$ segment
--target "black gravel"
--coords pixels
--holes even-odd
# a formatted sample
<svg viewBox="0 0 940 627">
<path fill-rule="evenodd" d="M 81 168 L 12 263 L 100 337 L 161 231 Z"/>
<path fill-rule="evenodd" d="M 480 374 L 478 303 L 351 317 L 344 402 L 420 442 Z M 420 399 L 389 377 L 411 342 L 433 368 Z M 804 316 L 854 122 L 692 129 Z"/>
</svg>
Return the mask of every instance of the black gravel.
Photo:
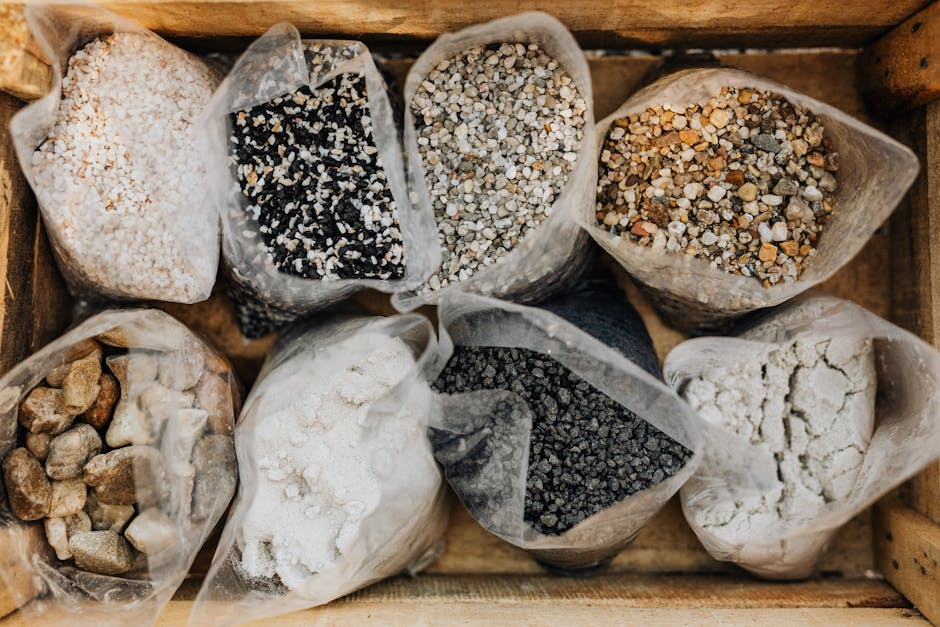
<svg viewBox="0 0 940 627">
<path fill-rule="evenodd" d="M 559 535 L 592 515 L 674 475 L 689 459 L 693 453 L 607 396 L 554 360 L 529 349 L 497 347 L 459 347 L 434 385 L 437 391 L 452 394 L 483 390 L 510 390 L 526 401 L 533 414 L 524 519 L 537 531 L 546 535 Z M 508 495 L 490 471 L 494 458 L 511 467 L 505 452 L 512 442 L 506 428 L 513 409 L 506 403 L 500 403 L 485 424 L 469 425 L 465 435 L 432 430 L 432 444 L 450 479 L 481 473 L 479 488 L 471 495 L 460 494 L 469 509 L 488 508 Z M 471 448 L 462 450 L 468 441 Z"/>
<path fill-rule="evenodd" d="M 277 270 L 308 279 L 400 279 L 405 275 L 404 254 L 396 205 L 375 143 L 364 76 L 353 73 L 341 73 L 314 89 L 304 86 L 282 97 L 232 115 L 231 164 L 243 195 L 248 199 L 246 211 L 255 224 Z"/>
</svg>

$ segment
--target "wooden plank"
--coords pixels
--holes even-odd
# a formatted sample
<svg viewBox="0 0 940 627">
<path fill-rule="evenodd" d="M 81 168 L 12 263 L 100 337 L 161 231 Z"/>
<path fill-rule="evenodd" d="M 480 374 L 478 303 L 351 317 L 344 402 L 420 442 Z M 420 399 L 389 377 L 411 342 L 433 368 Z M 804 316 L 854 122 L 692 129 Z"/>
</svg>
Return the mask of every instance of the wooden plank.
<svg viewBox="0 0 940 627">
<path fill-rule="evenodd" d="M 265 624 L 277 625 L 328 624 L 357 624 L 380 621 L 384 624 L 503 624 L 523 622 L 527 624 L 637 624 L 718 623 L 741 624 L 745 621 L 767 621 L 776 624 L 825 620 L 837 624 L 898 624 L 923 621 L 904 598 L 882 581 L 826 579 L 799 583 L 767 583 L 737 576 L 729 577 L 622 575 L 577 579 L 537 576 L 420 576 L 412 579 L 395 578 L 349 596 L 327 606 L 266 620 Z M 160 618 L 159 625 L 182 625 L 186 623 L 199 581 L 191 581 L 181 589 Z"/>
<path fill-rule="evenodd" d="M 934 2 L 896 27 L 867 48 L 863 65 L 863 74 L 866 78 L 865 93 L 873 107 L 888 109 L 915 108 L 940 97 L 940 2 Z"/>
<path fill-rule="evenodd" d="M 940 100 L 906 114 L 899 118 L 892 129 L 899 138 L 910 145 L 921 161 L 922 172 L 892 223 L 892 231 L 895 238 L 891 266 L 893 291 L 891 305 L 891 317 L 895 322 L 922 337 L 936 346 L 940 346 L 940 221 L 936 212 L 940 204 Z M 911 506 L 940 525 L 940 463 L 933 465 L 913 480 L 909 496 Z"/>
<path fill-rule="evenodd" d="M 707 577 L 686 575 L 654 576 L 633 574 L 578 579 L 538 576 L 430 576 L 391 579 L 332 603 L 327 606 L 265 620 L 266 625 L 351 624 L 380 621 L 384 624 L 502 624 L 524 622 L 528 624 L 683 624 L 766 622 L 775 624 L 812 623 L 892 625 L 924 622 L 905 599 L 881 580 L 825 579 L 794 583 L 759 582 L 740 576 Z M 186 625 L 200 580 L 189 580 L 181 587 L 158 621 L 159 625 Z M 17 627 L 29 624 L 19 614 L 4 622 L 4 626 Z"/>
<path fill-rule="evenodd" d="M 633 45 L 665 47 L 700 46 L 738 47 L 858 46 L 904 20 L 926 4 L 925 0 L 850 0 L 842 3 L 822 5 L 811 0 L 782 3 L 777 0 L 755 0 L 751 2 L 663 0 L 654 4 L 644 0 L 617 0 L 601 5 L 589 0 L 556 3 L 545 0 L 487 0 L 471 4 L 457 0 L 406 0 L 378 2 L 370 0 L 321 0 L 312 11 L 309 3 L 299 0 L 160 0 L 145 2 L 138 0 L 110 0 L 100 3 L 107 8 L 141 22 L 146 27 L 171 36 L 253 36 L 279 21 L 291 21 L 303 32 L 389 39 L 425 41 L 476 23 L 529 10 L 542 10 L 556 15 L 587 46 Z"/>
<path fill-rule="evenodd" d="M 905 595 L 923 615 L 936 624 L 940 624 L 940 527 L 924 516 L 896 501 L 887 501 L 875 508 L 876 559 L 878 567 L 892 585 Z"/>
</svg>

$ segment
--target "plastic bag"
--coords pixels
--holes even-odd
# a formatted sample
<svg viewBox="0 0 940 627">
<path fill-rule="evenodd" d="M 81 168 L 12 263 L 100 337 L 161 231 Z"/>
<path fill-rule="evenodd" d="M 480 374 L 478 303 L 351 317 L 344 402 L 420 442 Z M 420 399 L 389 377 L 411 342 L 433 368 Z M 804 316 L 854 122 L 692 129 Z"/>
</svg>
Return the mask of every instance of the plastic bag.
<svg viewBox="0 0 940 627">
<path fill-rule="evenodd" d="M 771 369 L 768 379 L 783 379 L 780 404 L 770 411 L 786 417 L 780 422 L 765 420 L 760 434 L 729 428 L 726 414 L 737 408 L 748 395 L 725 391 L 714 408 L 702 412 L 702 418 L 710 422 L 702 464 L 681 491 L 682 506 L 688 522 L 713 558 L 736 563 L 754 574 L 767 578 L 792 579 L 809 577 L 838 528 L 940 455 L 940 354 L 920 339 L 847 301 L 829 297 L 797 299 L 739 336 L 690 339 L 672 351 L 665 362 L 666 380 L 687 399 L 701 377 L 740 383 L 747 369 Z M 749 485 L 748 473 L 768 470 L 781 478 L 765 488 Z M 750 448 L 752 461 L 743 468 L 739 457 L 728 453 L 729 447 Z M 774 356 L 790 351 L 797 356 L 789 362 L 792 372 L 780 368 Z M 752 519 L 743 527 L 737 523 L 748 514 Z M 779 448 L 765 442 L 780 439 Z"/>
<path fill-rule="evenodd" d="M 218 270 L 219 221 L 207 202 L 204 165 L 194 126 L 218 79 L 202 61 L 133 23 L 104 10 L 81 3 L 48 4 L 30 3 L 25 10 L 30 29 L 53 67 L 53 85 L 49 94 L 22 109 L 11 121 L 12 136 L 21 168 L 35 193 L 61 269 L 74 295 L 124 299 L 148 299 L 192 303 L 208 298 Z M 72 105 L 62 112 L 64 75 L 74 54 L 75 67 L 66 82 Z M 117 40 L 91 42 L 114 34 Z M 88 43 L 95 51 L 80 52 Z"/>
<path fill-rule="evenodd" d="M 18 579 L 33 578 L 42 594 L 23 608 L 24 615 L 47 622 L 102 624 L 153 623 L 187 573 L 194 557 L 230 503 L 237 479 L 232 426 L 239 401 L 237 382 L 228 363 L 176 320 L 159 310 L 111 310 L 90 318 L 17 366 L 0 380 L 0 435 L 5 491 L 0 508 L 0 525 L 40 528 L 42 551 L 23 545 L 28 572 L 0 569 L 0 581 L 12 591 Z"/>
<path fill-rule="evenodd" d="M 589 284 L 563 300 L 537 309 L 467 294 L 455 294 L 442 301 L 440 311 L 442 354 L 448 357 L 456 347 L 513 347 L 535 351 L 562 365 L 587 384 L 640 418 L 634 431 L 614 431 L 620 418 L 611 419 L 608 434 L 601 431 L 605 426 L 590 424 L 602 414 L 579 416 L 555 449 L 562 451 L 578 443 L 584 463 L 606 464 L 624 471 L 621 482 L 634 482 L 642 468 L 626 469 L 646 456 L 647 465 L 667 470 L 666 457 L 653 460 L 653 448 L 640 451 L 628 443 L 623 445 L 634 457 L 619 459 L 612 453 L 608 461 L 598 456 L 599 443 L 619 442 L 624 434 L 640 447 L 646 447 L 646 436 L 662 443 L 664 434 L 673 440 L 671 447 L 685 446 L 686 458 L 670 477 L 660 476 L 621 500 L 605 498 L 615 476 L 597 477 L 604 484 L 594 485 L 589 477 L 572 476 L 575 485 L 608 501 L 589 515 L 560 533 L 542 533 L 527 518 L 527 498 L 537 472 L 547 472 L 533 457 L 531 435 L 537 411 L 554 403 L 545 397 L 527 402 L 524 390 L 499 389 L 477 384 L 494 375 L 485 371 L 481 375 L 452 373 L 454 378 L 467 377 L 471 391 L 441 395 L 443 422 L 432 427 L 432 443 L 449 483 L 475 519 L 491 533 L 530 552 L 538 561 L 563 570 L 583 569 L 605 564 L 625 547 L 645 523 L 666 503 L 692 473 L 698 462 L 701 435 L 696 415 L 661 381 L 659 367 L 643 322 L 625 299 L 610 296 L 617 288 L 609 283 Z M 597 431 L 596 440 L 585 449 L 578 441 L 577 429 Z M 524 375 L 540 377 L 542 368 L 532 367 Z M 578 468 L 558 468 L 554 473 L 578 473 Z M 545 418 L 556 432 L 562 433 L 552 418 Z M 567 395 L 559 389 L 555 403 Z M 566 388 L 579 391 L 579 383 Z M 556 513 L 563 520 L 568 514 Z"/>
<path fill-rule="evenodd" d="M 551 213 L 504 256 L 488 267 L 478 270 L 469 278 L 433 291 L 421 290 L 396 294 L 392 301 L 399 310 L 408 310 L 427 303 L 437 302 L 443 295 L 455 290 L 462 290 L 524 302 L 534 302 L 563 291 L 574 284 L 593 258 L 593 247 L 576 222 L 576 213 L 580 207 L 593 201 L 596 178 L 596 148 L 591 141 L 594 131 L 593 103 L 590 73 L 583 53 L 572 36 L 558 20 L 545 14 L 533 12 L 496 20 L 439 37 L 414 63 L 406 79 L 404 92 L 405 112 L 405 142 L 409 186 L 418 212 L 436 225 L 435 212 L 426 182 L 411 103 L 422 81 L 441 62 L 471 47 L 504 42 L 536 43 L 569 74 L 587 105 L 584 114 L 583 137 L 575 164 L 562 191 L 555 197 Z M 442 262 L 442 242 L 428 249 L 431 265 L 436 273 Z"/>
<path fill-rule="evenodd" d="M 682 70 L 663 78 L 636 93 L 596 127 L 596 146 L 601 146 L 614 120 L 665 103 L 679 106 L 708 101 L 724 86 L 769 90 L 805 107 L 823 121 L 826 131 L 841 159 L 833 205 L 834 210 L 820 238 L 817 251 L 798 280 L 765 288 L 759 280 L 712 267 L 707 260 L 661 249 L 655 250 L 611 234 L 596 219 L 594 201 L 579 206 L 581 224 L 639 283 L 661 313 L 672 325 L 685 329 L 714 329 L 734 317 L 750 311 L 782 303 L 831 276 L 853 258 L 893 210 L 914 180 L 918 170 L 918 161 L 911 151 L 894 140 L 833 107 L 776 83 L 739 70 L 722 68 Z"/>
<path fill-rule="evenodd" d="M 343 299 L 357 291 L 368 288 L 390 292 L 421 284 L 433 270 L 425 251 L 434 248 L 435 237 L 432 219 L 412 209 L 407 193 L 398 127 L 386 84 L 366 46 L 362 42 L 337 40 L 303 40 L 291 24 L 276 24 L 246 50 L 217 91 L 207 111 L 207 149 L 210 156 L 212 195 L 221 215 L 223 227 L 223 262 L 238 305 L 242 332 L 254 338 L 299 317 Z M 241 188 L 239 169 L 255 165 L 239 162 L 230 139 L 233 129 L 232 115 L 252 114 L 251 109 L 307 86 L 316 95 L 317 90 L 334 89 L 329 82 L 345 75 L 364 76 L 371 122 L 362 128 L 370 129 L 377 153 L 375 164 L 384 174 L 399 222 L 404 268 L 401 278 L 354 278 L 342 278 L 336 269 L 332 277 L 308 276 L 307 268 L 294 269 L 298 259 L 284 265 L 277 262 L 268 246 L 276 245 L 279 255 L 287 253 L 287 244 L 265 242 L 259 218 L 271 210 L 255 200 L 263 193 L 253 186 L 251 199 Z M 324 222 L 336 219 L 327 211 L 343 211 L 345 206 L 363 201 L 336 191 L 324 213 Z M 272 173 L 252 171 L 244 176 L 255 177 L 259 185 L 282 170 L 288 178 L 294 174 L 290 168 L 271 162 Z M 287 195 L 277 198 L 279 211 L 293 203 L 310 202 Z M 329 165 L 330 155 L 322 156 L 323 164 L 334 169 L 340 164 Z M 343 122 L 362 125 L 364 117 Z M 294 220 L 302 213 L 299 209 L 288 215 Z M 294 94 L 295 102 L 303 104 L 302 94 Z M 284 122 L 284 129 L 293 134 L 293 127 Z M 303 146 L 315 154 L 317 146 Z M 357 189 L 366 183 L 357 179 Z M 327 224 L 326 235 L 335 225 Z M 338 120 L 321 120 L 325 125 Z M 342 262 L 354 263 L 345 256 Z M 273 132 L 265 125 L 264 133 Z M 345 153 L 339 161 L 350 158 Z"/>
<path fill-rule="evenodd" d="M 281 339 L 264 366 L 236 427 L 236 442 L 242 480 L 238 496 L 190 619 L 195 624 L 226 624 L 252 620 L 320 605 L 395 574 L 419 571 L 439 554 L 448 517 L 448 501 L 441 476 L 424 432 L 435 410 L 424 372 L 438 357 L 432 324 L 419 314 L 387 318 L 334 316 L 314 326 L 297 328 Z"/>
</svg>

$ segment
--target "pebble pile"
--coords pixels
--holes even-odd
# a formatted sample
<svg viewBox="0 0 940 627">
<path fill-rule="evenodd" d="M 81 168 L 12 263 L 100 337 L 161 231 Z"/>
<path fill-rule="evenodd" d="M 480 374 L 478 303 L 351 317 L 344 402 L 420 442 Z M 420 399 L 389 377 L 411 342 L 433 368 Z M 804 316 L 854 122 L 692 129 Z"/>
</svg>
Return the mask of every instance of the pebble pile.
<svg viewBox="0 0 940 627">
<path fill-rule="evenodd" d="M 313 44 L 304 48 L 312 83 L 232 116 L 231 152 L 230 161 L 247 204 L 244 209 L 260 234 L 265 247 L 278 271 L 309 279 L 400 279 L 405 275 L 404 254 L 397 208 L 375 140 L 364 74 L 343 72 L 312 88 L 317 78 L 333 70 L 335 65 L 356 55 L 358 47 L 329 47 Z"/>
<path fill-rule="evenodd" d="M 19 406 L 19 443 L 3 458 L 2 473 L 10 510 L 19 521 L 43 521 L 48 542 L 60 561 L 70 561 L 80 570 L 106 575 L 123 575 L 142 563 L 143 556 L 152 556 L 181 541 L 183 531 L 173 519 L 203 520 L 212 514 L 216 499 L 234 489 L 233 401 L 227 363 L 208 353 L 163 353 L 118 347 L 120 339 L 99 338 L 109 346 L 90 339 L 74 345 L 59 364 L 48 373 L 44 383 L 31 390 Z M 173 492 L 170 486 L 187 486 L 180 495 Z"/>
<path fill-rule="evenodd" d="M 564 187 L 578 159 L 585 120 L 586 103 L 569 74 L 536 44 L 505 43 L 473 47 L 439 63 L 421 82 L 410 104 L 415 121 L 418 147 L 442 245 L 443 262 L 439 271 L 431 277 L 423 291 L 433 290 L 466 279 L 485 266 L 496 263 L 551 214 L 554 201 Z"/>
<path fill-rule="evenodd" d="M 51 131 L 32 156 L 33 184 L 47 224 L 79 267 L 72 269 L 93 283 L 124 296 L 189 302 L 206 296 L 216 275 L 215 257 L 205 252 L 205 245 L 214 245 L 218 236 L 213 221 L 205 220 L 205 226 L 192 219 L 194 203 L 206 186 L 192 126 L 212 95 L 216 79 L 200 61 L 152 35 L 117 33 L 90 43 L 70 57 L 62 85 L 62 97 Z"/>
<path fill-rule="evenodd" d="M 707 102 L 681 107 L 664 104 L 613 122 L 601 150 L 596 212 L 597 223 L 614 235 L 625 237 L 641 245 L 702 258 L 725 271 L 759 279 L 765 287 L 798 279 L 816 250 L 817 243 L 833 210 L 832 195 L 836 188 L 839 157 L 828 140 L 821 120 L 804 108 L 768 91 L 725 87 Z"/>
<path fill-rule="evenodd" d="M 692 452 L 634 414 L 549 357 L 527 349 L 496 347 L 458 347 L 434 386 L 438 391 L 452 394 L 483 390 L 509 390 L 523 399 L 533 413 L 524 518 L 537 532 L 547 535 L 560 535 L 590 516 L 672 476 L 684 466 Z M 492 437 L 481 440 L 467 458 L 447 471 L 449 477 L 469 470 L 519 443 L 501 441 L 499 425 L 492 425 Z"/>
</svg>

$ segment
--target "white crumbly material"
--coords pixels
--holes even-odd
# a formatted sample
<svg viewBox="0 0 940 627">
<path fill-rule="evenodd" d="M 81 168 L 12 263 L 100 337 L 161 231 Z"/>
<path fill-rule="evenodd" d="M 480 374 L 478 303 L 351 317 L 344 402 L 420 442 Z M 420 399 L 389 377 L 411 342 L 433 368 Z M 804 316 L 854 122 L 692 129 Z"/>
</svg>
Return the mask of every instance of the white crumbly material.
<svg viewBox="0 0 940 627">
<path fill-rule="evenodd" d="M 424 423 L 410 403 L 400 404 L 395 413 L 366 420 L 371 406 L 416 367 L 412 353 L 401 340 L 376 333 L 366 333 L 329 348 L 298 367 L 296 359 L 286 362 L 259 384 L 270 387 L 251 412 L 257 416 L 250 455 L 257 467 L 256 484 L 240 531 L 241 567 L 251 579 L 278 580 L 291 591 L 302 588 L 312 576 L 336 566 L 351 549 L 369 541 L 361 537 L 364 524 L 391 494 L 399 502 L 410 494 L 436 489 L 436 477 L 428 477 L 426 465 L 420 461 L 428 454 Z M 380 523 L 390 537 L 405 521 L 384 520 Z"/>
<path fill-rule="evenodd" d="M 797 542 L 774 542 L 774 536 L 785 523 L 790 530 L 812 522 L 828 504 L 848 498 L 858 475 L 873 432 L 876 376 L 871 340 L 814 338 L 801 339 L 773 350 L 762 359 L 745 359 L 738 365 L 711 370 L 688 382 L 682 395 L 704 419 L 766 449 L 776 462 L 776 485 L 764 494 L 723 501 L 701 502 L 691 508 L 695 523 L 721 541 L 733 546 L 745 545 L 738 560 L 749 566 L 803 559 L 794 553 L 810 553 L 819 549 L 813 537 Z M 720 466 L 734 461 L 707 457 L 699 471 L 699 475 L 721 475 Z"/>
<path fill-rule="evenodd" d="M 212 210 L 205 201 L 207 184 L 194 137 L 193 123 L 209 101 L 215 84 L 214 76 L 200 61 L 151 34 L 118 33 L 93 41 L 70 57 L 62 85 L 62 96 L 53 126 L 32 157 L 33 184 L 55 243 L 64 251 L 74 274 L 115 296 L 189 302 L 208 296 L 216 274 L 217 229 Z"/>
</svg>

